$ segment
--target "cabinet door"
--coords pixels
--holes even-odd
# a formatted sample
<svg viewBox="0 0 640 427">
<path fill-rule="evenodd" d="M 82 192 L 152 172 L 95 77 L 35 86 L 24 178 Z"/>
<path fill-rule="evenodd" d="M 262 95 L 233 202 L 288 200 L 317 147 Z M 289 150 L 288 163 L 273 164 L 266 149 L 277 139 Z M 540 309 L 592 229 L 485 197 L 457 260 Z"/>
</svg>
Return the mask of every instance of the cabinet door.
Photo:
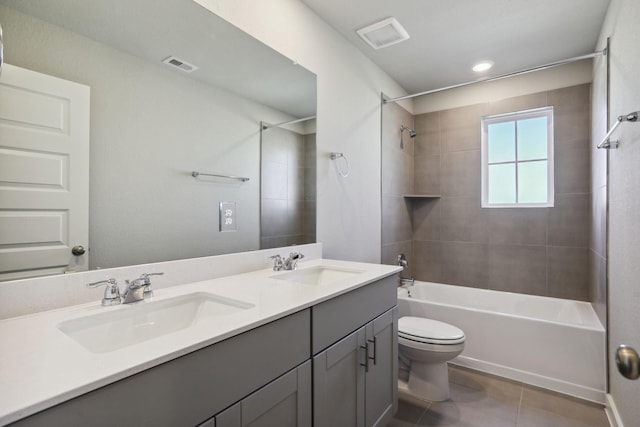
<svg viewBox="0 0 640 427">
<path fill-rule="evenodd" d="M 311 361 L 308 361 L 260 389 L 216 416 L 214 427 L 311 427 Z"/>
<path fill-rule="evenodd" d="M 365 328 L 363 327 L 339 341 L 313 358 L 313 400 L 314 408 L 313 415 L 314 427 L 335 427 L 339 426 L 352 427 L 364 427 L 364 386 Z"/>
<path fill-rule="evenodd" d="M 365 326 L 367 343 L 368 368 L 365 379 L 365 427 L 385 427 L 393 415 L 397 410 L 397 363 L 398 358 L 397 331 L 398 310 L 396 306 Z"/>
</svg>

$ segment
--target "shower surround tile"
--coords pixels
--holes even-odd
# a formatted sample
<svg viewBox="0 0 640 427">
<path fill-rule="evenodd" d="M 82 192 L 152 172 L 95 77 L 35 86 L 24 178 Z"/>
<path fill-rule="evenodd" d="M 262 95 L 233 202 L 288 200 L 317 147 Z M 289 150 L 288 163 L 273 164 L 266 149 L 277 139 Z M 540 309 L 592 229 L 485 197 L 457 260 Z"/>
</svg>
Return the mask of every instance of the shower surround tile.
<svg viewBox="0 0 640 427">
<path fill-rule="evenodd" d="M 412 120 L 418 135 L 414 141 L 413 167 L 409 168 L 399 158 L 395 158 L 396 169 L 390 166 L 385 176 L 386 146 L 395 147 L 396 142 L 383 141 L 383 193 L 399 185 L 385 181 L 388 175 L 402 175 L 399 169 L 412 170 L 415 194 L 441 194 L 441 200 L 412 200 L 409 205 L 412 215 L 413 259 L 409 259 L 416 279 L 539 295 L 584 299 L 602 294 L 598 280 L 590 279 L 590 271 L 598 270 L 599 261 L 590 260 L 588 249 L 593 245 L 598 251 L 605 251 L 606 228 L 602 219 L 606 217 L 606 185 L 591 201 L 590 84 L 577 86 L 418 115 Z M 484 209 L 480 207 L 481 178 L 480 125 L 482 116 L 545 107 L 554 106 L 555 144 L 555 206 L 547 208 Z M 383 214 L 383 229 L 388 227 L 401 239 L 405 233 L 397 233 L 388 221 L 390 216 Z M 592 208 L 597 222 L 591 225 Z M 383 127 L 388 125 L 383 110 Z M 392 134 L 383 129 L 383 135 Z M 399 128 L 399 122 L 392 125 Z"/>
</svg>

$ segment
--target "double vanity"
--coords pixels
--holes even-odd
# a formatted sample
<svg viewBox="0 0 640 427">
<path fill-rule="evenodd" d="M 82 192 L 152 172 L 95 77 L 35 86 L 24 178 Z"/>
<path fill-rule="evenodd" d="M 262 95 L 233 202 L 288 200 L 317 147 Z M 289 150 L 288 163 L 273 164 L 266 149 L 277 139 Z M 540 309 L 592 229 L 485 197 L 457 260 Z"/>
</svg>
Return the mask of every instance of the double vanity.
<svg viewBox="0 0 640 427">
<path fill-rule="evenodd" d="M 98 301 L 17 317 L 0 321 L 3 344 L 0 367 L 0 425 L 25 426 L 105 426 L 122 425 L 230 427 L 235 426 L 364 426 L 387 425 L 397 406 L 397 322 L 396 293 L 398 267 L 319 259 L 302 262 L 296 271 L 274 271 L 270 268 L 155 290 L 153 297 L 134 303 L 103 307 Z"/>
</svg>

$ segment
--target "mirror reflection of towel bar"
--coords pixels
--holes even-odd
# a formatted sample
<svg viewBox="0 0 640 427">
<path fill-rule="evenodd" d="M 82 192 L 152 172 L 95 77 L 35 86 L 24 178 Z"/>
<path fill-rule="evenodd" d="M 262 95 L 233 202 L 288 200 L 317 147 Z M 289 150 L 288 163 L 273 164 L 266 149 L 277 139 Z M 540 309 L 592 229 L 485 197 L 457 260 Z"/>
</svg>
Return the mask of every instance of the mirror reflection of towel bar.
<svg viewBox="0 0 640 427">
<path fill-rule="evenodd" d="M 195 178 L 196 178 L 201 175 L 203 176 L 207 176 L 221 178 L 231 179 L 235 180 L 239 180 L 243 182 L 249 181 L 250 179 L 251 178 L 245 177 L 234 176 L 228 175 L 212 174 L 193 171 L 191 175 Z"/>
</svg>

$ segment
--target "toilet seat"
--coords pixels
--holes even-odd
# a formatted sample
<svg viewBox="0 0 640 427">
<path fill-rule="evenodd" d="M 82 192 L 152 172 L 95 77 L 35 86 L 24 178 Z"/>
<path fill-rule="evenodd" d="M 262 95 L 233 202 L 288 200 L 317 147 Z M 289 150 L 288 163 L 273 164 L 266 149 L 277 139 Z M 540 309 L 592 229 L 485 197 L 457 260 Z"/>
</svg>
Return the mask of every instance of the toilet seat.
<svg viewBox="0 0 640 427">
<path fill-rule="evenodd" d="M 455 345 L 465 342 L 465 336 L 463 331 L 452 325 L 431 319 L 411 316 L 406 316 L 398 319 L 398 337 L 419 343 L 443 345 Z"/>
</svg>

